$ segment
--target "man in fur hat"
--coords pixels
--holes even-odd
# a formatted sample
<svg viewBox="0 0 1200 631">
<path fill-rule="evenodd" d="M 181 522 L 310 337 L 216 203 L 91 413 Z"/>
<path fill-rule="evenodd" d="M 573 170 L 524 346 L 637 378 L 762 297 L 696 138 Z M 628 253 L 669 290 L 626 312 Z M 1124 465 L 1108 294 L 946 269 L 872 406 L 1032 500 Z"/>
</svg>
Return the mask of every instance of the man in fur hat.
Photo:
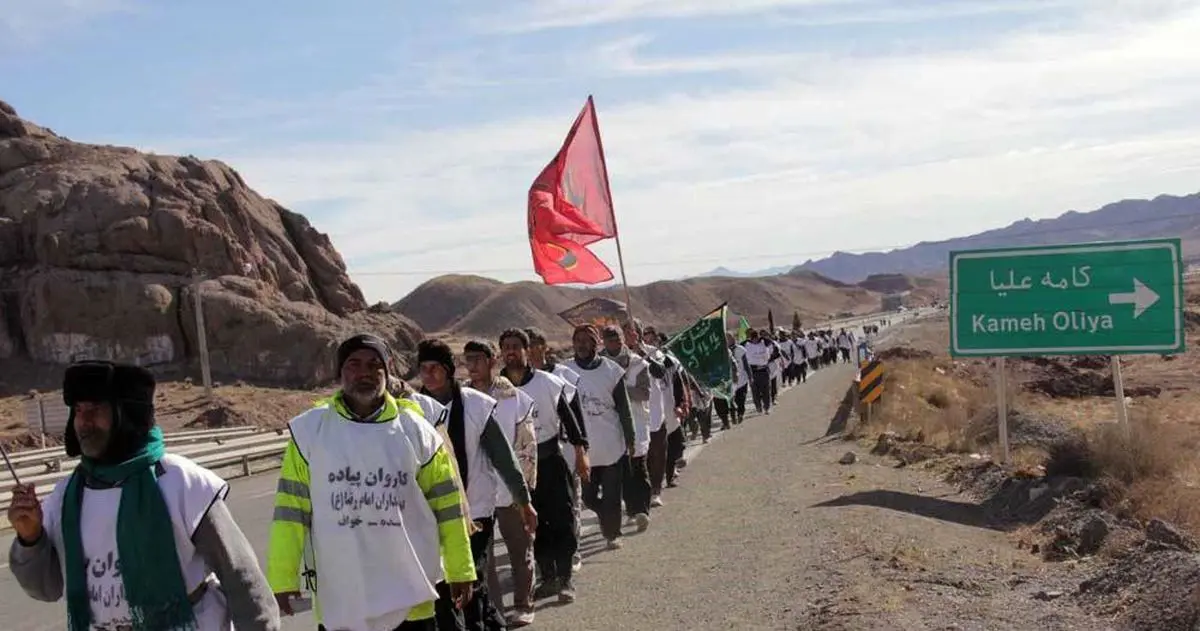
<svg viewBox="0 0 1200 631">
<path fill-rule="evenodd" d="M 7 517 L 17 534 L 9 556 L 11 570 L 27 595 L 50 603 L 66 595 L 68 630 L 73 631 L 97 629 L 131 629 L 136 631 L 280 629 L 279 611 L 251 547 L 223 502 L 229 487 L 219 476 L 180 456 L 166 453 L 161 429 L 156 426 L 153 406 L 155 379 L 142 367 L 104 362 L 80 362 L 66 369 L 62 396 L 70 411 L 66 434 L 66 455 L 81 458 L 73 474 L 59 483 L 44 503 L 37 499 L 33 484 L 16 488 Z"/>
</svg>

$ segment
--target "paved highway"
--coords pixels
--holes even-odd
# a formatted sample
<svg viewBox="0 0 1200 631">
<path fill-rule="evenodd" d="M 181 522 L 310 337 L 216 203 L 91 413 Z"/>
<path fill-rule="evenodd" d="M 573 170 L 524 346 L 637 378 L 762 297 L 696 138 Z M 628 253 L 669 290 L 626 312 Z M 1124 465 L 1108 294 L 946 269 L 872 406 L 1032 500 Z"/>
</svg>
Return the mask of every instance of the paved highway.
<svg viewBox="0 0 1200 631">
<path fill-rule="evenodd" d="M 268 539 L 274 490 L 277 478 L 275 471 L 260 475 L 232 480 L 228 502 L 234 515 L 259 554 L 260 563 L 265 564 L 265 552 Z M 0 564 L 0 602 L 5 604 L 0 609 L 0 630 L 47 631 L 62 629 L 65 617 L 63 602 L 51 604 L 37 602 L 26 597 L 7 568 L 7 548 L 11 535 L 6 533 L 3 560 Z M 598 523 L 593 513 L 584 510 L 583 551 L 589 558 L 603 548 L 603 541 L 598 532 Z M 309 612 L 286 620 L 284 630 L 309 630 L 317 628 Z M 505 565 L 501 570 L 502 582 L 509 574 L 504 546 L 500 544 L 497 548 L 498 558 Z M 707 446 L 697 443 L 689 444 L 685 457 L 691 461 Z M 507 594 L 506 603 L 511 606 L 511 594 Z M 720 431 L 714 437 L 714 442 L 720 439 Z"/>
<path fill-rule="evenodd" d="M 792 508 L 773 505 L 769 487 L 759 485 L 782 473 L 776 469 L 812 456 L 803 452 L 793 420 L 804 419 L 805 438 L 820 437 L 837 403 L 852 377 L 853 367 L 843 364 L 818 371 L 807 383 L 780 394 L 780 406 L 769 416 L 748 418 L 746 424 L 728 432 L 716 432 L 710 445 L 689 444 L 686 456 L 691 464 L 681 476 L 682 487 L 665 492 L 666 507 L 656 510 L 650 532 L 632 536 L 623 551 L 604 552 L 595 517 L 590 511 L 584 511 L 584 567 L 577 580 L 581 599 L 571 607 L 548 606 L 539 611 L 536 629 L 571 629 L 620 628 L 695 629 L 764 628 L 749 621 L 775 619 L 759 608 L 727 606 L 756 588 L 754 580 L 745 584 L 747 570 L 737 558 L 759 546 L 774 549 L 787 544 L 786 540 L 765 539 L 776 529 L 762 527 L 793 513 Z M 276 476 L 273 472 L 232 481 L 229 501 L 232 511 L 264 562 Z M 45 631 L 63 628 L 64 605 L 39 603 L 26 598 L 6 567 L 0 574 L 0 630 Z M 714 514 L 715 506 L 729 503 L 731 493 L 742 503 L 757 497 L 757 508 Z M 310 613 L 287 619 L 284 629 L 314 629 Z M 737 617 L 724 623 L 694 618 L 705 608 Z M 785 450 L 781 461 L 756 453 L 766 445 Z M 496 549 L 503 564 L 502 577 L 508 576 L 503 545 Z M 742 578 L 721 577 L 732 566 Z M 640 602 L 648 611 L 625 607 Z M 691 556 L 678 556 L 698 544 Z M 709 456 L 720 462 L 709 467 Z M 689 603 L 704 607 L 693 612 Z M 608 624 L 618 618 L 622 624 Z"/>
</svg>

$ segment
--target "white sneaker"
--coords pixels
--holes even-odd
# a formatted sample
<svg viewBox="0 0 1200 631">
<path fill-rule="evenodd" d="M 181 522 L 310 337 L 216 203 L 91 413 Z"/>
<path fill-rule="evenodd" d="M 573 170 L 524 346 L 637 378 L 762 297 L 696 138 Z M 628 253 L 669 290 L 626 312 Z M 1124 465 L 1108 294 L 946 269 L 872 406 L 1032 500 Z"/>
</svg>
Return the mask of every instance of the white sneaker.
<svg viewBox="0 0 1200 631">
<path fill-rule="evenodd" d="M 532 609 L 517 609 L 508 621 L 508 626 L 511 628 L 517 628 L 527 626 L 533 624 L 535 617 L 535 611 Z"/>
<path fill-rule="evenodd" d="M 619 539 L 611 539 L 607 541 L 606 548 L 609 550 L 620 550 L 623 546 L 623 542 Z"/>
<path fill-rule="evenodd" d="M 661 507 L 664 505 L 663 501 L 659 495 L 653 495 L 649 504 L 653 507 Z"/>
<path fill-rule="evenodd" d="M 634 516 L 634 520 L 637 526 L 637 530 L 639 533 L 644 532 L 647 530 L 650 524 L 650 516 L 644 513 L 640 513 Z"/>
</svg>

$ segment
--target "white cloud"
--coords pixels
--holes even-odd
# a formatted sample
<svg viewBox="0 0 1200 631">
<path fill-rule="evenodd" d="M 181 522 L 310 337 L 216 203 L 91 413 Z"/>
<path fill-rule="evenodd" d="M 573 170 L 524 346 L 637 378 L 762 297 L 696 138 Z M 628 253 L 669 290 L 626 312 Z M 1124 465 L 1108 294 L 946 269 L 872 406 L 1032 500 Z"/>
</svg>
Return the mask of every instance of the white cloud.
<svg viewBox="0 0 1200 631">
<path fill-rule="evenodd" d="M 0 48 L 30 46 L 41 43 L 50 37 L 79 26 L 102 15 L 130 12 L 136 9 L 133 0 L 5 0 L 0 8 Z"/>
<path fill-rule="evenodd" d="M 519 4 L 524 6 L 517 10 L 506 10 L 503 14 L 491 16 L 486 24 L 505 30 L 518 31 L 533 31 L 556 28 L 580 27 L 633 20 L 748 15 L 767 11 L 819 6 L 850 6 L 863 3 L 868 0 L 742 0 L 732 1 L 710 0 L 607 0 L 600 2 L 589 0 L 531 0 Z"/>
<path fill-rule="evenodd" d="M 608 76 L 656 74 L 666 81 L 672 74 L 753 69 L 754 82 L 674 90 L 656 97 L 596 98 L 631 283 L 704 271 L 721 264 L 752 268 L 798 262 L 836 250 L 881 249 L 968 233 L 1020 219 L 1088 209 L 1119 198 L 1195 191 L 1200 164 L 1200 47 L 1200 2 L 1105 3 L 1104 10 L 1052 29 L 1025 30 L 959 50 L 868 56 L 825 55 L 819 63 L 779 64 L 763 72 L 742 52 L 726 57 L 711 49 L 695 57 L 647 59 L 639 55 L 646 37 L 599 49 L 587 71 Z M 525 232 L 525 195 L 531 181 L 557 149 L 584 98 L 555 96 L 536 104 L 538 114 L 466 127 L 412 131 L 398 123 L 371 141 L 273 146 L 225 154 L 253 186 L 287 204 L 306 205 L 337 198 L 340 212 L 316 219 L 351 263 L 354 276 L 372 300 L 394 300 L 433 273 L 476 270 L 506 279 L 532 278 Z M 669 3 L 677 14 L 704 3 Z M 608 244 L 600 251 L 615 268 L 616 260 Z M 628 9 L 656 3 L 615 3 Z"/>
<path fill-rule="evenodd" d="M 742 0 L 731 2 L 715 0 L 609 0 L 602 2 L 587 0 L 530 0 L 522 3 L 521 9 L 504 11 L 475 21 L 479 28 L 512 32 L 530 32 L 554 29 L 575 28 L 641 20 L 672 20 L 740 17 L 749 15 L 770 14 L 772 26 L 794 25 L 819 26 L 878 23 L 899 24 L 1004 14 L 1036 14 L 1058 9 L 1099 4 L 1090 0 L 952 0 L 943 2 L 921 1 L 891 2 L 887 0 Z M 1161 4 L 1179 0 L 1146 0 L 1151 4 Z"/>
</svg>

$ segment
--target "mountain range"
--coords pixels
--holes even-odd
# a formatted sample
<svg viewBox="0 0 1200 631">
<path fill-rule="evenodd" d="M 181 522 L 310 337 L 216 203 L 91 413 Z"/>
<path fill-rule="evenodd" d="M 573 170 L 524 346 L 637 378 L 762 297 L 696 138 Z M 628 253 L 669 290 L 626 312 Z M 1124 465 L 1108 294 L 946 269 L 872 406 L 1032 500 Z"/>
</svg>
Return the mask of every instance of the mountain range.
<svg viewBox="0 0 1200 631">
<path fill-rule="evenodd" d="M 815 272 L 832 279 L 853 283 L 877 273 L 896 273 L 920 275 L 944 275 L 950 251 L 994 247 L 1050 245 L 1067 243 L 1177 237 L 1182 239 L 1185 258 L 1189 260 L 1200 259 L 1200 193 L 1183 196 L 1161 195 L 1152 199 L 1128 199 L 1109 204 L 1089 212 L 1070 211 L 1054 218 L 1036 220 L 1024 219 L 1005 227 L 955 239 L 919 243 L 910 247 L 884 252 L 853 253 L 837 252 L 826 258 L 803 262 L 798 268 Z M 744 275 L 773 275 L 779 267 Z"/>
</svg>

